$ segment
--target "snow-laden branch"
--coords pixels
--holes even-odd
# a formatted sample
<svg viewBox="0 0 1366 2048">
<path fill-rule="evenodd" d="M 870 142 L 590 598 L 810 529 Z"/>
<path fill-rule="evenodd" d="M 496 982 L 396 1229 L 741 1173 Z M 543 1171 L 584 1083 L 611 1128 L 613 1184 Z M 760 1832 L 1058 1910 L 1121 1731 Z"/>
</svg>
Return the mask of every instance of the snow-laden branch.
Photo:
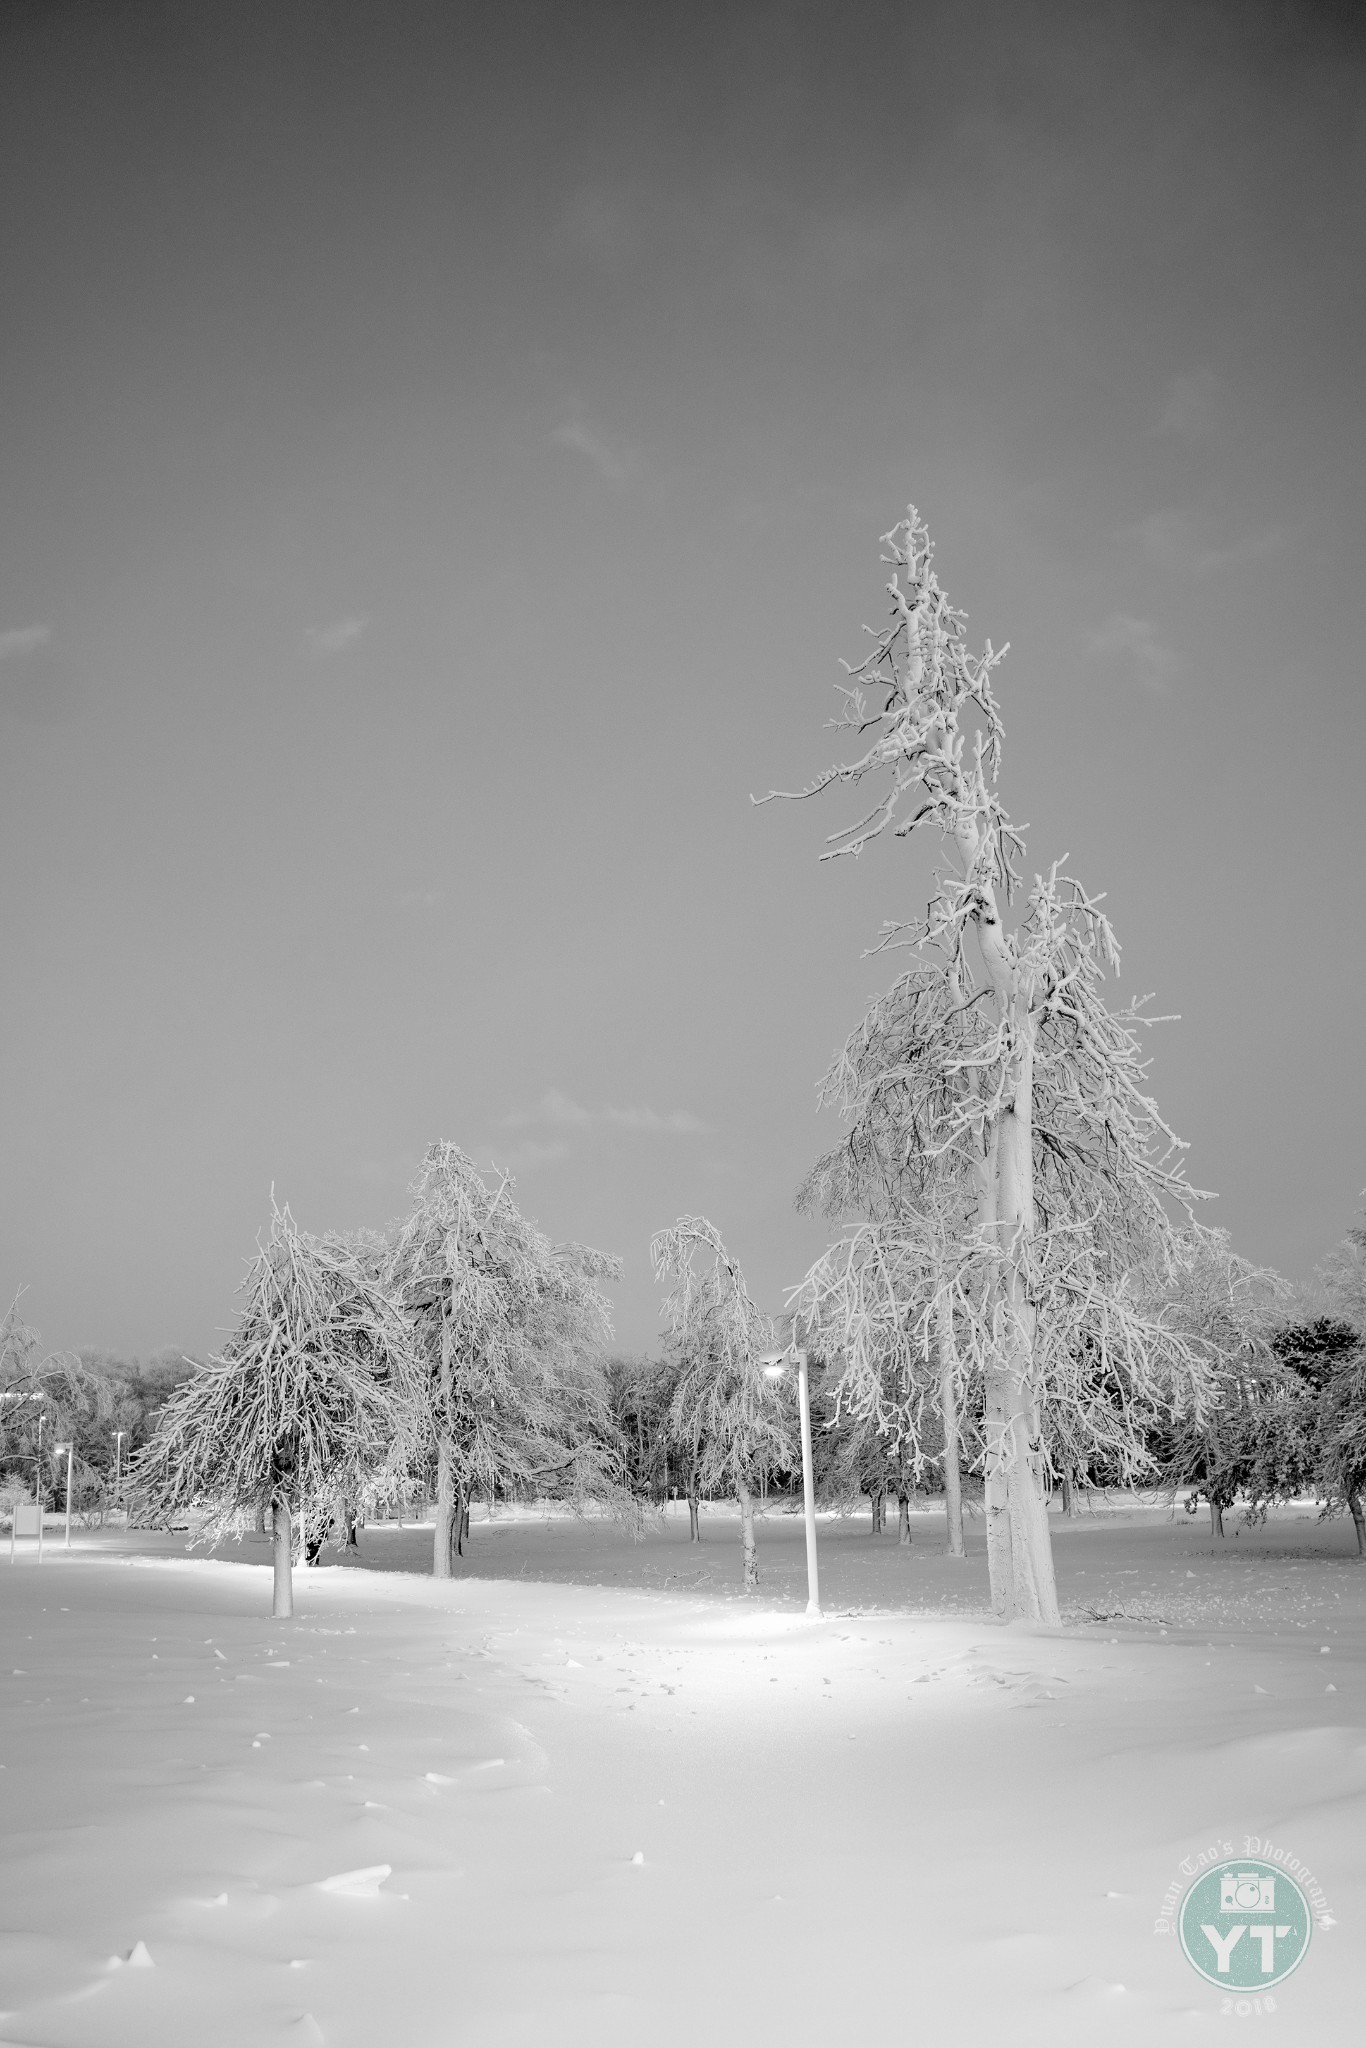
<svg viewBox="0 0 1366 2048">
<path fill-rule="evenodd" d="M 570 1475 L 572 1496 L 616 1499 L 621 1489 L 598 1355 L 611 1336 L 611 1309 L 598 1281 L 620 1277 L 620 1261 L 586 1246 L 554 1243 L 518 1210 L 506 1176 L 493 1185 L 454 1143 L 431 1145 L 412 1191 L 413 1206 L 387 1257 L 386 1277 L 412 1320 L 422 1367 L 415 1422 L 424 1455 L 444 1454 L 461 1500 L 477 1490 L 518 1491 L 552 1471 Z"/>
<path fill-rule="evenodd" d="M 272 1204 L 271 1228 L 243 1282 L 244 1306 L 230 1344 L 173 1392 L 162 1411 L 154 1437 L 133 1468 L 133 1487 L 143 1507 L 159 1514 L 194 1505 L 205 1510 L 201 1541 L 239 1529 L 278 1493 L 305 1515 L 385 1487 L 387 1474 L 404 1471 L 413 1446 L 410 1422 L 414 1362 L 408 1325 L 394 1298 L 375 1278 L 362 1251 L 339 1236 L 313 1237 L 299 1230 L 289 1210 Z"/>
</svg>

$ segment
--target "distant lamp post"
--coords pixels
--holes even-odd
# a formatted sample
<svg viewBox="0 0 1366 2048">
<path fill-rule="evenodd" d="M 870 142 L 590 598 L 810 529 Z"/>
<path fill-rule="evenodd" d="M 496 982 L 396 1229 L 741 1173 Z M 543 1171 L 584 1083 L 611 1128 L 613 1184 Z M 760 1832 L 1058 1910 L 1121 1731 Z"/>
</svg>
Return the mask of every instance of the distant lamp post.
<svg viewBox="0 0 1366 2048">
<path fill-rule="evenodd" d="M 65 1451 L 68 1466 L 66 1488 L 65 1533 L 65 1547 L 68 1551 L 71 1546 L 71 1530 L 74 1444 L 69 1441 L 54 1445 L 54 1455 L 59 1456 Z"/>
<path fill-rule="evenodd" d="M 768 1377 L 778 1379 L 792 1362 L 797 1364 L 802 1450 L 803 1487 L 808 1587 L 807 1615 L 820 1619 L 820 1606 L 807 1351 L 793 1344 L 785 1351 L 765 1354 L 759 1361 Z"/>
</svg>

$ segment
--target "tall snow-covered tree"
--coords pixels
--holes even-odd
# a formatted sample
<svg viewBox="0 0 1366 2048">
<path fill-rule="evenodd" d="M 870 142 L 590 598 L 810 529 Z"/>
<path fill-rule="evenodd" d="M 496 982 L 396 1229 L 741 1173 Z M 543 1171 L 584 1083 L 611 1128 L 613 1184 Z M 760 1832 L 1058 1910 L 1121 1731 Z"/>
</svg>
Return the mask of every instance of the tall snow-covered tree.
<svg viewBox="0 0 1366 2048">
<path fill-rule="evenodd" d="M 740 1506 L 745 1591 L 754 1591 L 758 1584 L 754 1502 L 768 1474 L 791 1467 L 798 1454 L 791 1395 L 765 1373 L 760 1359 L 775 1346 L 775 1324 L 752 1300 L 738 1264 L 730 1257 L 715 1227 L 704 1217 L 686 1216 L 651 1239 L 651 1253 L 657 1279 L 673 1283 L 662 1308 L 669 1332 L 668 1349 L 678 1369 L 670 1412 L 676 1438 L 691 1451 L 697 1484 L 705 1492 L 732 1492 Z"/>
<path fill-rule="evenodd" d="M 392 1247 L 387 1273 L 412 1322 L 422 1368 L 416 1423 L 420 1442 L 438 1466 L 434 1576 L 450 1577 L 461 1552 L 471 1498 L 477 1492 L 525 1492 L 552 1487 L 576 1502 L 591 1497 L 626 1502 L 602 1356 L 611 1335 L 610 1307 L 598 1283 L 621 1274 L 616 1258 L 576 1244 L 555 1244 L 519 1212 L 506 1177 L 492 1187 L 467 1155 L 450 1142 L 432 1144 L 413 1188 L 413 1206 Z"/>
<path fill-rule="evenodd" d="M 1139 1033 L 1150 1020 L 1142 1002 L 1112 1011 L 1105 994 L 1120 953 L 1102 906 L 1058 862 L 1023 886 L 1024 845 L 998 795 L 1004 733 L 992 679 L 1007 649 L 968 650 L 964 618 L 940 589 L 927 529 L 915 509 L 885 537 L 890 617 L 844 685 L 838 726 L 855 736 L 858 749 L 803 790 L 770 794 L 811 797 L 833 786 L 871 784 L 871 806 L 827 841 L 826 859 L 858 855 L 880 836 L 937 835 L 940 855 L 927 915 L 886 928 L 880 945 L 909 947 L 914 964 L 872 1008 L 826 1092 L 890 1163 L 905 1166 L 906 1182 L 863 1219 L 884 1244 L 931 1235 L 966 1191 L 966 1216 L 927 1292 L 923 1276 L 893 1277 L 882 1324 L 906 1355 L 911 1408 L 921 1395 L 936 1342 L 957 1352 L 956 1376 L 979 1403 L 992 1600 L 997 1613 L 1056 1620 L 1058 1609 L 1046 1511 L 1051 1415 L 1124 1458 L 1143 1456 L 1134 1406 L 1197 1407 L 1205 1396 L 1201 1360 L 1139 1298 L 1133 1273 L 1169 1267 L 1176 1255 L 1174 1217 L 1193 1200 L 1177 1158 L 1180 1147 L 1149 1094 Z M 856 1319 L 867 1312 L 854 1294 L 848 1312 Z"/>
<path fill-rule="evenodd" d="M 273 1207 L 269 1232 L 243 1282 L 244 1306 L 228 1346 L 173 1391 L 131 1476 L 136 1498 L 160 1513 L 194 1507 L 203 1511 L 198 1541 L 242 1531 L 266 1505 L 274 1510 L 275 1558 L 273 1614 L 286 1618 L 293 1612 L 292 1535 L 294 1522 L 327 1519 L 341 1503 L 385 1486 L 409 1462 L 415 1367 L 409 1326 L 392 1296 L 382 1288 L 353 1244 L 338 1236 L 312 1237 L 298 1228 L 288 1208 Z"/>
</svg>

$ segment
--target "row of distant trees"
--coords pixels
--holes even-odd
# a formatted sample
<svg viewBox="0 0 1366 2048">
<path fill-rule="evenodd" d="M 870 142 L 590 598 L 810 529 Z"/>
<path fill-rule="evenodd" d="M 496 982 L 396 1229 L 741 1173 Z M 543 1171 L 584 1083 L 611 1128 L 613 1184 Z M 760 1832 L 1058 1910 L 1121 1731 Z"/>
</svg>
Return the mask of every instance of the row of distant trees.
<svg viewBox="0 0 1366 2048">
<path fill-rule="evenodd" d="M 72 1443 L 73 1503 L 85 1513 L 111 1504 L 134 1459 L 150 1443 L 160 1411 L 172 1392 L 194 1372 L 194 1361 L 169 1348 L 144 1359 L 94 1349 L 45 1353 L 39 1332 L 24 1318 L 18 1297 L 0 1322 L 0 1493 L 6 1501 L 64 1496 L 66 1461 L 53 1455 L 56 1443 Z"/>
</svg>

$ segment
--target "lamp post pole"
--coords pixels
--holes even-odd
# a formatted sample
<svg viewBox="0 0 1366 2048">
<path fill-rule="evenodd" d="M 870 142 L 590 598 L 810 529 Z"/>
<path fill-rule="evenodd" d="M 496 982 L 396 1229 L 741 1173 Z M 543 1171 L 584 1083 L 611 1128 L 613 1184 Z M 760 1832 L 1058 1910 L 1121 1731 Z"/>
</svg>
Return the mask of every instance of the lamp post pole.
<svg viewBox="0 0 1366 2048">
<path fill-rule="evenodd" d="M 72 1488 L 74 1442 L 68 1442 L 54 1446 L 58 1455 L 65 1451 L 68 1463 L 66 1490 L 65 1528 L 65 1548 L 69 1551 L 71 1542 Z"/>
<path fill-rule="evenodd" d="M 808 1579 L 807 1615 L 820 1618 L 819 1584 L 807 1352 L 804 1348 L 794 1347 L 799 1372 L 799 1400 L 802 1442 L 804 1513 Z"/>
<path fill-rule="evenodd" d="M 38 1559 L 41 1564 L 43 1554 L 44 1521 L 46 1488 L 42 1462 L 42 1442 L 45 1413 L 39 1412 L 38 1451 L 36 1461 L 35 1491 L 38 1510 Z"/>
<path fill-rule="evenodd" d="M 792 1359 L 797 1363 L 802 1453 L 803 1491 L 808 1587 L 807 1616 L 821 1618 L 816 1527 L 808 1370 L 808 1356 L 805 1349 L 794 1344 L 786 1352 L 766 1354 L 760 1362 L 769 1376 L 778 1377 Z"/>
</svg>

